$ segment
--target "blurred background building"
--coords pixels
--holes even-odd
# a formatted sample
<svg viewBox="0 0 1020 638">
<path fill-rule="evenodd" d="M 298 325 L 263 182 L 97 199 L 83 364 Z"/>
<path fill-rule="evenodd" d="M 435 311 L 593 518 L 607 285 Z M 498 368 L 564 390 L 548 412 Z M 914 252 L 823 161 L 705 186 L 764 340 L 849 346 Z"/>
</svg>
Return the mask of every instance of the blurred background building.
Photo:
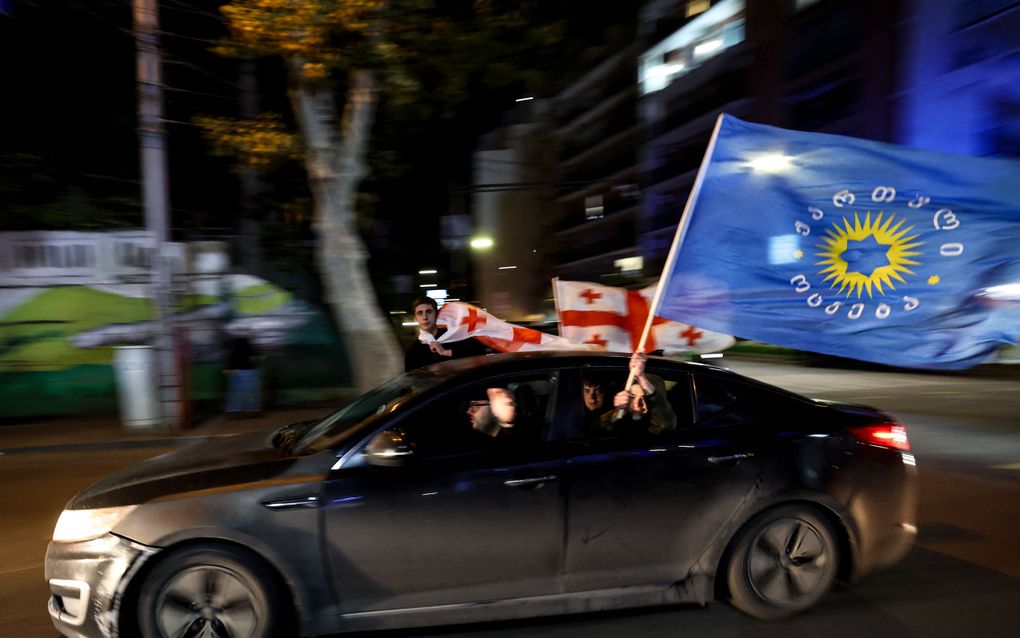
<svg viewBox="0 0 1020 638">
<path fill-rule="evenodd" d="M 548 312 L 551 276 L 635 287 L 657 280 L 718 114 L 724 112 L 752 121 L 794 129 L 845 135 L 973 155 L 1020 155 L 1020 2 L 1005 0 L 863 0 L 856 2 L 832 0 L 656 0 L 639 7 L 631 39 L 620 39 L 621 29 L 606 33 L 606 46 L 584 65 L 576 80 L 546 100 L 546 108 L 533 111 L 530 129 L 548 149 L 539 173 L 546 176 L 540 201 L 532 202 L 527 223 L 543 237 L 538 254 L 545 269 L 527 275 L 543 285 L 545 294 L 532 298 L 533 312 Z M 475 212 L 493 226 L 500 217 L 521 219 L 498 201 L 475 198 Z M 475 273 L 483 304 L 490 290 L 510 290 L 493 282 L 498 275 L 483 267 Z M 514 141 L 521 149 L 533 143 L 521 134 Z M 510 245 L 517 239 L 509 234 L 498 239 Z"/>
<path fill-rule="evenodd" d="M 663 0 L 595 5 L 562 0 L 571 25 L 556 45 L 526 61 L 543 79 L 487 92 L 476 85 L 460 111 L 441 123 L 416 103 L 412 114 L 381 109 L 373 134 L 371 170 L 358 196 L 359 229 L 371 254 L 371 280 L 395 332 L 405 344 L 415 337 L 406 305 L 417 293 L 476 302 L 509 321 L 535 323 L 552 319 L 551 276 L 638 288 L 657 279 L 718 113 L 789 128 L 840 134 L 973 155 L 1020 156 L 1020 0 Z M 0 49 L 11 61 L 1 78 L 13 98 L 0 103 L 0 321 L 0 373 L 10 397 L 29 396 L 16 388 L 35 388 L 44 408 L 56 394 L 95 406 L 111 405 L 110 344 L 84 347 L 89 337 L 110 336 L 109 325 L 145 323 L 145 314 L 103 313 L 91 300 L 99 293 L 119 307 L 145 305 L 126 285 L 141 286 L 150 256 L 135 245 L 142 227 L 134 87 L 135 46 L 128 3 L 68 4 L 45 9 L 38 3 L 18 0 L 0 8 Z M 298 363 L 285 375 L 306 384 L 305 370 L 338 386 L 349 381 L 346 360 L 323 297 L 306 171 L 299 162 L 283 163 L 263 179 L 232 173 L 231 158 L 215 156 L 194 121 L 195 116 L 274 112 L 291 125 L 284 73 L 277 62 L 226 60 L 210 50 L 225 33 L 217 2 L 161 5 L 171 190 L 170 235 L 180 272 L 190 272 L 194 247 L 215 245 L 234 282 L 235 299 L 252 318 L 284 306 L 316 321 L 277 353 L 280 369 L 318 356 L 320 363 Z M 89 379 L 95 389 L 74 394 L 63 390 L 78 364 L 106 366 Z M 191 275 L 175 280 L 191 311 L 223 304 L 192 287 Z M 205 378 L 213 398 L 218 372 L 210 360 L 209 373 L 193 373 L 193 388 Z M 74 317 L 55 301 L 79 285 Z M 212 334 L 233 319 L 221 313 Z M 115 276 L 117 289 L 102 289 Z"/>
</svg>

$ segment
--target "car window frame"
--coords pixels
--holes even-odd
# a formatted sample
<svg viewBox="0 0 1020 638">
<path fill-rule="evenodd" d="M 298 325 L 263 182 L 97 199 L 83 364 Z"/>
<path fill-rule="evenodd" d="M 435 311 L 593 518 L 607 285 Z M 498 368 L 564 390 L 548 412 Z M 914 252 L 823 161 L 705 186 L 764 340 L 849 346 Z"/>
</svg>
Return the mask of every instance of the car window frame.
<svg viewBox="0 0 1020 638">
<path fill-rule="evenodd" d="M 377 421 L 413 408 L 432 392 L 454 382 L 456 378 L 422 374 L 413 371 L 396 377 L 357 397 L 351 403 L 331 412 L 316 423 L 295 445 L 293 449 L 294 453 L 300 455 L 317 453 L 329 450 L 336 452 L 349 448 L 346 444 L 359 436 L 359 432 L 366 430 L 373 430 Z M 358 401 L 370 394 L 405 377 L 412 381 L 417 380 L 421 383 L 411 394 L 398 395 L 381 406 L 389 406 L 384 410 L 377 410 L 338 432 L 331 433 L 329 429 L 312 435 L 319 425 L 345 411 L 354 401 Z"/>
<path fill-rule="evenodd" d="M 780 402 L 793 406 L 798 405 L 802 406 L 811 404 L 811 400 L 805 397 L 782 388 L 765 383 L 752 378 L 740 375 L 726 369 L 709 369 L 692 370 L 690 376 L 695 427 L 708 429 L 712 428 L 741 427 L 748 427 L 747 423 L 719 423 L 719 417 L 727 411 L 719 411 L 704 420 L 700 418 L 699 405 L 700 401 L 697 388 L 697 376 L 703 375 L 723 384 L 734 384 L 747 387 L 753 391 L 773 396 Z M 760 410 L 763 422 L 767 421 L 770 415 L 764 410 Z"/>
<path fill-rule="evenodd" d="M 546 410 L 547 414 L 535 451 L 541 451 L 547 449 L 550 442 L 548 437 L 551 423 L 555 420 L 562 370 L 558 368 L 543 369 L 496 373 L 482 380 L 466 378 L 452 379 L 439 391 L 429 397 L 418 395 L 415 402 L 408 402 L 396 415 L 379 415 L 380 417 L 389 416 L 391 420 L 386 423 L 372 428 L 356 443 L 345 452 L 334 468 L 359 466 L 363 464 L 364 450 L 374 437 L 387 430 L 400 427 L 402 423 L 408 419 L 412 419 L 438 401 L 447 400 L 472 386 L 490 386 L 508 383 L 523 376 L 548 375 L 551 384 L 550 403 Z M 422 457 L 426 460 L 461 458 L 488 454 L 484 451 L 470 451 L 464 453 L 442 456 Z"/>
<path fill-rule="evenodd" d="M 661 378 L 683 376 L 690 396 L 691 412 L 683 422 L 677 414 L 677 425 L 675 429 L 657 436 L 657 440 L 664 441 L 674 437 L 678 431 L 688 432 L 697 428 L 694 410 L 694 400 L 692 384 L 693 371 L 682 365 L 672 365 L 659 361 L 650 361 L 646 368 L 647 373 L 659 376 Z M 573 373 L 568 381 L 561 382 L 560 393 L 564 397 L 569 393 L 576 394 L 580 400 L 583 375 L 587 372 L 599 375 L 620 375 L 620 388 L 624 385 L 629 374 L 628 360 L 621 359 L 619 363 L 603 363 L 567 369 Z M 582 418 L 583 408 L 573 412 L 565 406 L 558 417 L 567 419 L 576 417 L 577 422 L 562 427 L 566 435 L 550 439 L 551 443 L 576 444 L 586 442 L 619 440 L 631 442 L 636 441 L 637 437 L 611 433 L 601 437 L 590 437 L 586 435 Z M 604 399 L 611 404 L 613 396 L 608 394 Z M 568 402 L 564 399 L 560 399 L 563 404 Z"/>
</svg>

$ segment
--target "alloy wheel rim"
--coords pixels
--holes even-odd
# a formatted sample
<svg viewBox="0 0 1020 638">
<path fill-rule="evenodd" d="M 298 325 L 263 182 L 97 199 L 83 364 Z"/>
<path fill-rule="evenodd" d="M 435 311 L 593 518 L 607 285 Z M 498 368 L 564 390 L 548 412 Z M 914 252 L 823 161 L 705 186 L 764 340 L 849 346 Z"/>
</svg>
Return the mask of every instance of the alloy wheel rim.
<svg viewBox="0 0 1020 638">
<path fill-rule="evenodd" d="M 826 585 L 830 557 L 823 537 L 816 527 L 803 520 L 794 518 L 785 518 L 773 522 L 760 531 L 749 548 L 746 565 L 748 580 L 757 595 L 769 604 L 783 608 L 799 608 L 811 602 Z"/>
<path fill-rule="evenodd" d="M 175 575 L 160 591 L 156 605 L 156 621 L 161 634 L 167 638 L 248 638 L 256 635 L 261 623 L 255 608 L 256 594 L 236 572 L 217 566 L 198 566 L 185 569 Z"/>
</svg>

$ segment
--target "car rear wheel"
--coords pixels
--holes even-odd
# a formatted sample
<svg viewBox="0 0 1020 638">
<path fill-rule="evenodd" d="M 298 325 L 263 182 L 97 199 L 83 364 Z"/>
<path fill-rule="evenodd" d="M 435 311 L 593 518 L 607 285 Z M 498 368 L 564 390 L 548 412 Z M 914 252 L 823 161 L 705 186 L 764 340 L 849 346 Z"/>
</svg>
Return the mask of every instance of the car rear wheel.
<svg viewBox="0 0 1020 638">
<path fill-rule="evenodd" d="M 144 638 L 175 638 L 181 636 L 198 637 L 263 638 L 275 635 L 279 619 L 272 604 L 278 593 L 275 579 L 266 567 L 256 559 L 227 547 L 190 547 L 174 553 L 156 565 L 143 582 L 138 604 L 139 627 Z"/>
<path fill-rule="evenodd" d="M 732 604 L 745 613 L 764 620 L 774 620 L 786 617 L 813 606 L 831 589 L 837 572 L 838 551 L 834 532 L 828 520 L 807 506 L 784 506 L 766 512 L 755 519 L 743 531 L 737 540 L 727 568 L 727 582 Z"/>
</svg>

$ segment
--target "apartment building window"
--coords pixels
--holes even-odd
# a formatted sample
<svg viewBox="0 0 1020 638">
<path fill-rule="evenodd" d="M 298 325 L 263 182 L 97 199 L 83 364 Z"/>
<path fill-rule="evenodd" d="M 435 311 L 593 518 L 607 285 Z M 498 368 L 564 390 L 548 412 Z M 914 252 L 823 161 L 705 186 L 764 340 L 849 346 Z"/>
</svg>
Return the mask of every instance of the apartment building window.
<svg viewBox="0 0 1020 638">
<path fill-rule="evenodd" d="M 95 266 L 95 256 L 94 247 L 90 245 L 70 244 L 23 244 L 15 246 L 14 251 L 13 267 L 20 269 L 59 268 L 86 268 Z"/>
<path fill-rule="evenodd" d="M 708 10 L 711 4 L 710 0 L 687 0 L 685 8 L 685 17 L 690 18 L 700 14 Z"/>
<path fill-rule="evenodd" d="M 149 248 L 140 244 L 124 242 L 118 242 L 115 246 L 115 260 L 118 265 L 135 268 L 147 268 L 151 266 L 151 252 Z"/>
<path fill-rule="evenodd" d="M 849 70 L 843 69 L 818 80 L 793 92 L 785 98 L 790 110 L 791 126 L 798 129 L 811 130 L 824 129 L 857 112 L 860 81 Z"/>
<path fill-rule="evenodd" d="M 639 79 L 640 93 L 644 95 L 664 89 L 676 79 L 690 72 L 729 48 L 744 41 L 745 0 L 722 0 L 695 17 L 678 30 L 645 52 L 639 59 Z"/>
</svg>

